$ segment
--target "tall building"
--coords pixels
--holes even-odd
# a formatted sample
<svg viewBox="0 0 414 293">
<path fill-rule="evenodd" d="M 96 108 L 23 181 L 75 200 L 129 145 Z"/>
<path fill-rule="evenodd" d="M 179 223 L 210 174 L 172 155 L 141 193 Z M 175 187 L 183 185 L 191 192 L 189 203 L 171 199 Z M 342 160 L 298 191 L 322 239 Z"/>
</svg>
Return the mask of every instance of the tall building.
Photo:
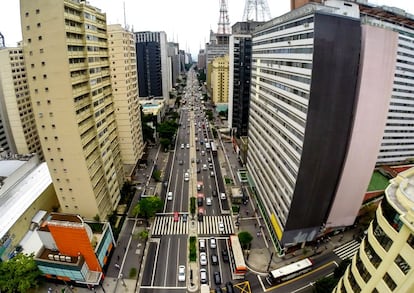
<svg viewBox="0 0 414 293">
<path fill-rule="evenodd" d="M 232 26 L 232 34 L 229 41 L 229 94 L 228 117 L 228 122 L 229 128 L 234 128 L 236 136 L 247 136 L 248 126 L 248 119 L 250 95 L 251 64 L 252 44 L 252 34 L 255 28 L 264 22 L 238 22 Z"/>
<path fill-rule="evenodd" d="M 126 175 L 131 178 L 134 168 L 143 154 L 144 145 L 142 132 L 141 119 L 141 109 L 138 97 L 138 85 L 136 64 L 135 45 L 134 34 L 126 30 L 120 25 L 107 25 L 110 54 L 109 61 L 110 59 L 111 76 L 115 114 L 115 118 L 117 125 L 119 144 L 121 157 Z"/>
<path fill-rule="evenodd" d="M 374 168 L 386 122 L 395 64 L 397 33 L 388 30 L 361 26 L 358 5 L 339 1 L 326 1 L 324 5 L 311 3 L 264 24 L 253 34 L 252 71 L 249 122 L 249 147 L 247 166 L 259 207 L 276 248 L 283 254 L 283 247 L 315 239 L 323 227 L 341 227 L 353 224 Z M 369 110 L 374 103 L 376 111 Z"/>
<path fill-rule="evenodd" d="M 181 72 L 180 63 L 179 48 L 179 44 L 177 43 L 172 42 L 168 42 L 168 55 L 170 62 L 171 83 L 171 84 L 175 86 L 178 82 L 178 79 Z"/>
<path fill-rule="evenodd" d="M 399 173 L 397 177 L 391 180 L 385 192 L 385 196 L 382 201 L 376 212 L 376 216 L 370 225 L 367 231 L 367 235 L 362 242 L 358 251 L 353 258 L 344 275 L 339 282 L 334 292 L 359 292 L 363 293 L 368 292 L 414 292 L 414 218 L 414 203 L 413 199 L 414 195 L 414 167 L 409 170 Z"/>
<path fill-rule="evenodd" d="M 51 0 L 39 1 L 21 0 L 20 4 L 24 54 L 27 65 L 27 73 L 34 114 L 44 155 L 50 171 L 60 204 L 62 212 L 78 214 L 90 219 L 98 215 L 102 220 L 116 208 L 120 199 L 120 189 L 123 183 L 124 177 L 117 131 L 111 83 L 106 21 L 106 15 L 96 8 L 89 5 L 84 1 L 74 0 Z"/>
<path fill-rule="evenodd" d="M 146 31 L 144 32 L 135 32 L 137 64 L 139 91 L 139 97 L 149 98 L 150 97 L 161 97 L 165 100 L 169 100 L 169 92 L 172 87 L 170 76 L 170 68 L 168 65 L 168 58 L 167 37 L 165 32 L 152 32 Z"/>
<path fill-rule="evenodd" d="M 197 66 L 199 70 L 205 70 L 206 68 L 206 54 L 204 49 L 200 49 L 198 55 Z"/>
<path fill-rule="evenodd" d="M 224 104 L 227 106 L 228 101 L 229 85 L 229 59 L 228 54 L 224 56 L 215 58 L 212 62 L 212 87 L 213 91 L 212 102 L 217 106 L 220 104 Z"/>
<path fill-rule="evenodd" d="M 28 79 L 26 69 L 26 65 L 21 47 L 7 48 L 0 48 L 0 113 L 3 129 L 0 133 L 4 137 L 0 139 L 0 146 L 4 151 L 8 150 L 15 154 L 20 154 L 37 153 L 40 159 L 43 160 L 43 155 L 35 122 L 28 84 Z"/>
</svg>

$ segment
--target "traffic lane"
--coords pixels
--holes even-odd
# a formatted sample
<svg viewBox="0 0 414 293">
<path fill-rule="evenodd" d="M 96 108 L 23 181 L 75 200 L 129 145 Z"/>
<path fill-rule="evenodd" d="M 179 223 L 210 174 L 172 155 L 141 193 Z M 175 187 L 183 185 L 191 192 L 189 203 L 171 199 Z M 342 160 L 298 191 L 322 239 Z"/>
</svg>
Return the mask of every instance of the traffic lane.
<svg viewBox="0 0 414 293">
<path fill-rule="evenodd" d="M 162 236 L 160 239 L 158 254 L 155 264 L 155 275 L 154 279 L 153 286 L 159 286 L 163 287 L 167 286 L 167 279 L 170 284 L 172 279 L 172 278 L 176 276 L 177 265 L 176 263 L 176 255 L 177 251 L 170 248 L 175 246 L 174 242 L 171 237 Z"/>
<path fill-rule="evenodd" d="M 269 286 L 267 282 L 264 277 L 260 277 L 261 281 L 266 288 L 266 292 L 290 293 L 291 292 L 310 292 L 306 290 L 310 288 L 312 293 L 312 288 L 311 283 L 313 283 L 317 280 L 332 273 L 337 266 L 336 262 L 333 261 L 326 263 L 319 266 L 315 266 L 312 271 L 309 272 L 290 280 L 275 286 Z"/>
<path fill-rule="evenodd" d="M 149 265 L 145 265 L 143 270 L 142 277 L 141 286 L 150 286 L 152 285 L 153 271 L 153 266 Z M 146 264 L 148 264 L 151 260 L 155 260 L 155 259 L 157 255 L 158 247 L 158 243 L 150 241 L 149 244 L 146 257 Z"/>
<path fill-rule="evenodd" d="M 232 277 L 230 266 L 229 262 L 224 262 L 224 261 L 222 257 L 222 251 L 225 250 L 228 252 L 228 238 L 219 238 L 217 242 L 217 250 L 219 261 L 219 266 L 221 273 L 223 284 L 224 284 L 229 281 L 233 282 Z M 254 291 L 253 291 L 251 292 L 256 292 Z"/>
</svg>

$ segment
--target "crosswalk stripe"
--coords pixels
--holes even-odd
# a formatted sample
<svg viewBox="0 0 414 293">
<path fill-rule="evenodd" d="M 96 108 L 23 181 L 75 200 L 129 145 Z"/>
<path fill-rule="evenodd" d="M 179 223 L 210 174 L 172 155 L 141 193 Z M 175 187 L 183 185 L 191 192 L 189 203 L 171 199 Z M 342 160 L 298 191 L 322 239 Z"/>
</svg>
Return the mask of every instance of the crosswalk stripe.
<svg viewBox="0 0 414 293">
<path fill-rule="evenodd" d="M 345 260 L 345 259 L 353 257 L 354 255 L 358 250 L 361 244 L 354 240 L 353 240 L 349 242 L 348 242 L 341 246 L 336 248 L 333 250 L 336 255 L 342 259 Z"/>
</svg>

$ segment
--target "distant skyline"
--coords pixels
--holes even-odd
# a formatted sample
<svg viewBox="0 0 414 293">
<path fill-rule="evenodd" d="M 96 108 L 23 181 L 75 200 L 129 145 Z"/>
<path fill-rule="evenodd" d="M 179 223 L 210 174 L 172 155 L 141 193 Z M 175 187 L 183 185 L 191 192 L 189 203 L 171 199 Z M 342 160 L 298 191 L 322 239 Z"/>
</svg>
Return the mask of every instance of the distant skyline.
<svg viewBox="0 0 414 293">
<path fill-rule="evenodd" d="M 210 29 L 216 32 L 219 18 L 219 0 L 181 0 L 177 1 L 167 0 L 150 0 L 146 1 L 140 0 L 89 0 L 90 4 L 100 9 L 107 14 L 107 24 L 124 24 L 124 2 L 126 7 L 125 12 L 127 25 L 135 31 L 166 31 L 168 40 L 180 43 L 180 48 L 190 52 L 195 59 L 200 48 L 204 48 L 209 39 Z M 7 46 L 16 46 L 17 42 L 21 40 L 20 15 L 19 0 L 0 1 L 0 32 L 4 35 Z M 246 0 L 227 0 L 227 4 L 230 26 L 237 22 L 242 21 Z M 267 0 L 272 18 L 282 15 L 290 10 L 290 0 Z M 369 2 L 375 4 L 393 6 L 403 9 L 412 14 L 414 13 L 414 6 L 411 0 L 377 0 Z"/>
</svg>

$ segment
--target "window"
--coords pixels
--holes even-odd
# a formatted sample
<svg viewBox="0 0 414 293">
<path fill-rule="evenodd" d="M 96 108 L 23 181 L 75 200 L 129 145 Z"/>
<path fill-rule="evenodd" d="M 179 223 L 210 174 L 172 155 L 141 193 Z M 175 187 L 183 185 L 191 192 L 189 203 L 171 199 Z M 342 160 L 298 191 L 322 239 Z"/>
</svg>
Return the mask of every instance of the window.
<svg viewBox="0 0 414 293">
<path fill-rule="evenodd" d="M 364 250 L 367 256 L 374 267 L 377 268 L 380 264 L 382 260 L 374 250 L 370 244 L 365 238 L 364 240 L 365 248 Z"/>
<path fill-rule="evenodd" d="M 389 275 L 390 274 L 386 273 L 383 278 L 384 281 L 391 290 L 394 290 L 396 288 L 396 284 L 393 280 Z"/>
<path fill-rule="evenodd" d="M 45 74 L 43 74 L 43 79 L 47 79 L 47 75 Z"/>
<path fill-rule="evenodd" d="M 41 63 L 42 66 L 45 66 L 45 62 L 43 60 Z"/>
<path fill-rule="evenodd" d="M 392 246 L 393 242 L 383 230 L 379 225 L 376 219 L 374 219 L 372 223 L 373 231 L 373 233 L 375 237 L 381 246 L 387 251 L 388 251 L 391 246 Z"/>
<path fill-rule="evenodd" d="M 28 43 L 31 43 L 31 38 L 28 38 Z"/>
<path fill-rule="evenodd" d="M 407 242 L 411 247 L 412 248 L 414 249 L 414 238 L 413 234 L 410 234 L 409 239 L 408 237 Z"/>
<path fill-rule="evenodd" d="M 40 12 L 40 10 L 38 9 L 36 9 L 36 14 L 39 14 Z"/>
<path fill-rule="evenodd" d="M 42 36 L 38 36 L 38 40 L 42 40 Z"/>
<path fill-rule="evenodd" d="M 28 24 L 26 27 L 26 30 L 30 30 L 30 26 Z"/>
<path fill-rule="evenodd" d="M 35 66 L 35 64 L 31 64 L 31 68 L 34 68 Z"/>
<path fill-rule="evenodd" d="M 37 23 L 37 27 L 40 28 L 41 27 L 41 23 Z"/>
<path fill-rule="evenodd" d="M 25 17 L 28 17 L 29 16 L 29 12 L 25 12 Z"/>
<path fill-rule="evenodd" d="M 409 272 L 411 268 L 409 264 L 405 261 L 401 255 L 398 255 L 394 261 L 401 270 L 405 275 Z"/>
<path fill-rule="evenodd" d="M 40 53 L 44 53 L 44 49 L 42 47 L 39 51 Z"/>
</svg>

